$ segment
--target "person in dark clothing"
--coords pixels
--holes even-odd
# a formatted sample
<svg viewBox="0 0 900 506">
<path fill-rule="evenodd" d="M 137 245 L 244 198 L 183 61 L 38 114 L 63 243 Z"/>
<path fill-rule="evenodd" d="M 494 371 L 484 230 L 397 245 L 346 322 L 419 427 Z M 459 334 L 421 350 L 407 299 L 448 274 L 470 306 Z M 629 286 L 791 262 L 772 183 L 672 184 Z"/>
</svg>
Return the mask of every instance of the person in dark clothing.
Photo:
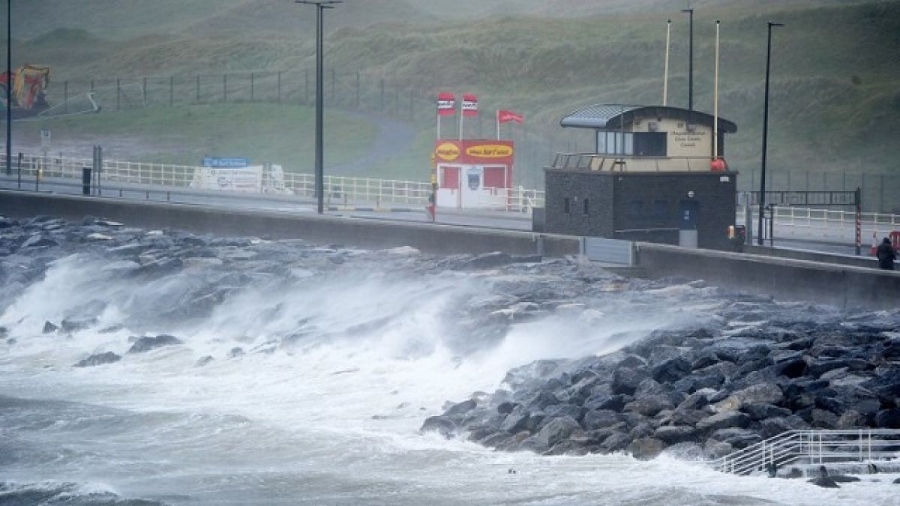
<svg viewBox="0 0 900 506">
<path fill-rule="evenodd" d="M 877 248 L 876 253 L 879 263 L 879 268 L 886 270 L 894 270 L 894 261 L 897 257 L 897 254 L 888 238 L 884 238 L 881 244 Z"/>
</svg>

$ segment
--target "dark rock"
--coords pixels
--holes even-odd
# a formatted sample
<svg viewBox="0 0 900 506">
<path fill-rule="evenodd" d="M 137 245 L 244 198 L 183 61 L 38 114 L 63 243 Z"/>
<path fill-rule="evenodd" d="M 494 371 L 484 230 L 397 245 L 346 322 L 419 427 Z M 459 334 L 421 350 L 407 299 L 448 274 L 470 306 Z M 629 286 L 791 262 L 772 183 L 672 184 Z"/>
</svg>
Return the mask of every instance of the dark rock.
<svg viewBox="0 0 900 506">
<path fill-rule="evenodd" d="M 641 382 L 650 376 L 646 369 L 640 368 L 618 367 L 613 374 L 613 380 L 611 386 L 612 393 L 617 394 L 633 395 Z"/>
<path fill-rule="evenodd" d="M 559 404 L 546 407 L 544 411 L 549 418 L 557 418 L 563 416 L 567 416 L 579 421 L 581 420 L 587 410 L 580 406 L 569 404 Z"/>
<path fill-rule="evenodd" d="M 617 432 L 606 438 L 600 446 L 601 450 L 606 453 L 610 453 L 623 450 L 631 443 L 631 438 L 626 434 L 619 432 Z"/>
<path fill-rule="evenodd" d="M 670 445 L 693 440 L 696 431 L 693 427 L 681 425 L 682 426 L 665 426 L 657 428 L 653 435 L 653 437 Z"/>
<path fill-rule="evenodd" d="M 501 414 L 508 414 L 512 412 L 519 404 L 509 401 L 500 403 L 497 407 L 497 412 Z"/>
<path fill-rule="evenodd" d="M 202 367 L 208 364 L 214 360 L 213 356 L 207 355 L 202 357 L 196 362 L 195 366 L 198 367 Z"/>
<path fill-rule="evenodd" d="M 738 428 L 723 428 L 715 431 L 710 437 L 715 440 L 725 442 L 734 448 L 741 449 L 756 443 L 762 441 L 762 437 L 754 431 Z"/>
<path fill-rule="evenodd" d="M 42 333 L 46 334 L 55 332 L 59 330 L 58 326 L 48 321 L 45 321 L 45 322 Z"/>
<path fill-rule="evenodd" d="M 500 426 L 500 430 L 513 434 L 526 429 L 531 415 L 525 409 L 518 405 L 513 411 L 506 416 Z"/>
<path fill-rule="evenodd" d="M 606 428 L 621 423 L 624 419 L 621 414 L 611 410 L 590 410 L 585 413 L 581 421 L 582 426 L 588 431 Z"/>
<path fill-rule="evenodd" d="M 783 418 L 791 415 L 792 413 L 789 409 L 778 407 L 771 404 L 749 404 L 741 407 L 741 411 L 747 413 L 753 421 L 759 421 L 770 418 Z"/>
<path fill-rule="evenodd" d="M 649 460 L 656 457 L 665 449 L 666 445 L 664 442 L 654 438 L 641 438 L 633 441 L 628 445 L 627 450 L 633 457 L 639 460 Z"/>
<path fill-rule="evenodd" d="M 104 353 L 91 355 L 75 364 L 74 367 L 90 367 L 112 363 L 119 361 L 122 357 L 112 352 L 106 352 Z"/>
<path fill-rule="evenodd" d="M 237 358 L 242 356 L 245 355 L 245 351 L 240 347 L 235 347 L 230 350 L 228 354 L 228 358 Z"/>
<path fill-rule="evenodd" d="M 569 437 L 574 433 L 582 431 L 580 424 L 574 419 L 567 416 L 563 416 L 552 420 L 541 429 L 536 436 L 539 441 L 548 449 L 560 441 Z"/>
<path fill-rule="evenodd" d="M 679 356 L 664 361 L 651 369 L 651 375 L 654 380 L 661 383 L 672 383 L 682 378 L 692 371 L 691 363 L 684 358 Z"/>
<path fill-rule="evenodd" d="M 877 428 L 894 429 L 900 429 L 900 408 L 895 408 L 893 409 L 886 409 L 878 412 L 875 416 L 875 424 Z"/>
<path fill-rule="evenodd" d="M 433 416 L 426 418 L 420 430 L 422 432 L 436 432 L 447 438 L 453 437 L 457 430 L 457 426 L 450 418 L 438 415 L 440 416 Z"/>
<path fill-rule="evenodd" d="M 733 427 L 740 428 L 745 428 L 749 426 L 751 422 L 750 417 L 740 411 L 730 410 L 715 414 L 702 420 L 696 424 L 696 429 L 704 431 L 706 430 L 713 431 L 723 428 L 729 428 Z"/>
<path fill-rule="evenodd" d="M 452 417 L 456 417 L 468 413 L 477 407 L 477 402 L 473 399 L 469 399 L 467 400 L 453 405 L 444 411 L 444 416 Z"/>
<path fill-rule="evenodd" d="M 660 395 L 649 396 L 638 398 L 624 406 L 624 411 L 631 411 L 650 417 L 657 415 L 661 411 L 665 409 L 671 409 L 675 407 L 668 397 Z"/>
<path fill-rule="evenodd" d="M 63 319 L 61 322 L 61 328 L 63 332 L 70 333 L 86 329 L 97 323 L 98 319 L 96 317 L 88 316 L 86 317 L 75 317 Z"/>
<path fill-rule="evenodd" d="M 606 410 L 604 409 L 619 411 L 623 409 L 626 403 L 631 402 L 631 397 L 627 395 L 621 394 L 614 395 L 608 394 L 596 394 L 584 401 L 583 407 L 589 410 Z"/>
<path fill-rule="evenodd" d="M 769 438 L 790 430 L 807 430 L 811 428 L 809 424 L 799 416 L 791 415 L 792 416 L 781 418 L 772 418 L 760 421 L 760 434 L 765 439 Z"/>
<path fill-rule="evenodd" d="M 137 339 L 127 353 L 140 353 L 149 351 L 160 347 L 183 344 L 181 340 L 173 336 L 164 334 L 153 337 L 142 337 Z"/>
</svg>

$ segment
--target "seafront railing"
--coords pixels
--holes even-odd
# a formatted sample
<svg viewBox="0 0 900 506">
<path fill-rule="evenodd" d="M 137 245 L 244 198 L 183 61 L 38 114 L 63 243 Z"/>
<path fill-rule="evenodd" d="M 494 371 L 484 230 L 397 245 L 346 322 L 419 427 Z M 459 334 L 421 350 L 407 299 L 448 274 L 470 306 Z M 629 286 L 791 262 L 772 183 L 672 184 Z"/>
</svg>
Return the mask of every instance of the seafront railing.
<svg viewBox="0 0 900 506">
<path fill-rule="evenodd" d="M 326 174 L 324 180 L 325 196 L 329 206 L 351 206 L 366 205 L 378 208 L 403 205 L 420 207 L 427 204 L 432 189 L 429 183 L 418 181 L 332 176 Z M 99 181 L 101 185 L 152 185 L 166 188 L 187 190 L 191 186 L 197 166 L 104 159 Z M 778 227 L 788 227 L 802 235 L 815 239 L 851 242 L 855 227 L 856 213 L 852 210 L 836 210 L 782 206 L 775 208 L 775 222 Z M 94 166 L 91 158 L 49 155 L 24 155 L 14 158 L 12 170 L 6 171 L 5 157 L 0 157 L 0 174 L 5 173 L 13 180 L 19 178 L 26 187 L 39 179 L 60 178 L 80 183 L 83 168 Z M 315 199 L 315 179 L 313 174 L 283 173 L 279 182 L 264 178 L 262 193 L 275 193 L 290 194 L 300 198 Z M 496 200 L 495 210 L 525 212 L 545 206 L 545 191 L 520 187 L 509 188 L 507 198 Z M 863 246 L 868 246 L 873 233 L 879 236 L 887 236 L 890 231 L 900 230 L 900 214 L 866 212 L 861 214 L 863 230 Z M 745 223 L 743 207 L 737 207 L 736 223 Z M 754 207 L 750 209 L 755 218 L 757 211 Z"/>
<path fill-rule="evenodd" d="M 858 429 L 856 430 L 791 430 L 752 445 L 710 462 L 711 467 L 723 472 L 735 474 L 750 474 L 772 470 L 793 464 L 802 465 L 817 465 L 841 463 L 870 463 L 900 458 L 900 429 Z"/>
<path fill-rule="evenodd" d="M 432 191 L 431 183 L 415 181 L 324 175 L 325 199 L 330 206 L 348 206 L 369 205 L 377 208 L 401 205 L 421 207 L 427 204 Z M 203 167 L 181 165 L 104 159 L 99 175 L 95 174 L 101 187 L 115 185 L 150 185 L 178 189 L 189 189 L 197 171 Z M 81 182 L 83 167 L 93 167 L 93 159 L 81 157 L 30 155 L 23 155 L 13 160 L 13 167 L 9 173 L 13 179 L 18 178 L 26 185 L 42 179 L 57 178 Z M 313 174 L 281 173 L 276 181 L 266 172 L 260 193 L 272 193 L 289 194 L 302 198 L 315 198 L 315 178 Z M 544 205 L 544 191 L 517 187 L 509 189 L 506 198 L 497 200 L 496 210 L 524 212 Z M 5 158 L 0 157 L 0 171 L 6 172 Z"/>
</svg>

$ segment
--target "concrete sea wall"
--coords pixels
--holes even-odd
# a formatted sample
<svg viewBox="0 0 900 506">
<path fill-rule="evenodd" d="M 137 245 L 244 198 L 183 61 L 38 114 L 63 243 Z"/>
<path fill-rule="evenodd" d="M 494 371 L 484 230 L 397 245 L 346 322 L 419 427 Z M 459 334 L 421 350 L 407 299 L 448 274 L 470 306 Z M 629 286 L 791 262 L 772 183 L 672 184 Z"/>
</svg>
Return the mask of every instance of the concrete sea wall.
<svg viewBox="0 0 900 506">
<path fill-rule="evenodd" d="M 425 252 L 442 254 L 503 252 L 516 255 L 564 256 L 581 254 L 579 237 L 433 224 L 361 219 L 303 214 L 243 210 L 237 211 L 198 206 L 11 191 L 0 191 L 0 214 L 15 218 L 49 215 L 77 221 L 89 215 L 122 222 L 129 226 L 145 228 L 167 228 L 220 235 L 245 235 L 276 238 L 301 238 L 315 243 L 351 245 L 368 248 L 413 247 Z M 738 290 L 772 295 L 780 298 L 825 303 L 841 307 L 896 308 L 900 305 L 900 271 L 884 271 L 859 265 L 841 265 L 841 258 L 811 253 L 813 260 L 777 257 L 779 250 L 768 250 L 745 254 L 708 250 L 687 249 L 669 245 L 638 243 L 636 247 L 641 271 L 651 277 L 678 277 L 705 280 L 712 284 Z"/>
<path fill-rule="evenodd" d="M 672 276 L 706 280 L 718 286 L 749 292 L 768 294 L 781 298 L 825 303 L 845 308 L 856 307 L 895 309 L 900 305 L 900 271 L 883 271 L 875 268 L 824 262 L 826 255 L 818 255 L 819 261 L 783 258 L 768 255 L 746 254 L 719 251 L 686 249 L 668 245 L 641 243 L 637 246 L 639 263 L 649 276 L 654 278 Z"/>
<path fill-rule="evenodd" d="M 15 218 L 49 215 L 70 220 L 79 220 L 88 215 L 121 222 L 129 226 L 144 228 L 165 228 L 220 235 L 239 235 L 278 238 L 300 238 L 319 244 L 341 244 L 368 248 L 413 247 L 425 252 L 450 254 L 465 253 L 478 254 L 498 251 L 516 255 L 533 255 L 541 253 L 548 256 L 578 255 L 580 251 L 580 243 L 577 237 L 516 231 L 503 231 L 425 223 L 403 223 L 385 220 L 368 220 L 318 215 L 314 213 L 296 214 L 248 210 L 235 211 L 199 206 L 22 192 L 0 191 L 0 214 Z"/>
</svg>

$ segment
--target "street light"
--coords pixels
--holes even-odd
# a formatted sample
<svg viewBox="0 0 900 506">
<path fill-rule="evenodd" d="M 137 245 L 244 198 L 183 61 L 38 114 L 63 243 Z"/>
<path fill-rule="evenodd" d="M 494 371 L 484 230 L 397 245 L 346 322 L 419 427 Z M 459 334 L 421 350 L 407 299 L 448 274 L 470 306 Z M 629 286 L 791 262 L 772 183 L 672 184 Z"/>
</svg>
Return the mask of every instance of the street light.
<svg viewBox="0 0 900 506">
<path fill-rule="evenodd" d="M 7 0 L 7 63 L 6 104 L 6 174 L 10 176 L 12 163 L 11 150 L 12 152 L 11 141 L 12 126 L 11 121 L 11 91 L 13 83 L 11 64 L 11 0 Z"/>
<path fill-rule="evenodd" d="M 317 214 L 323 214 L 324 208 L 324 200 L 323 147 L 323 115 L 324 103 L 323 92 L 324 88 L 323 83 L 324 79 L 323 64 L 323 9 L 332 8 L 334 4 L 342 3 L 342 0 L 295 0 L 295 3 L 315 5 L 317 9 L 316 44 L 316 109 L 315 132 L 315 190 L 317 197 Z"/>
<path fill-rule="evenodd" d="M 768 35 L 764 100 L 764 113 L 762 135 L 761 179 L 759 196 L 758 222 L 757 241 L 758 245 L 762 246 L 764 242 L 763 237 L 763 216 L 765 204 L 766 159 L 767 149 L 768 114 L 771 52 L 772 36 L 772 28 L 784 26 L 782 23 L 768 22 Z"/>
<path fill-rule="evenodd" d="M 689 115 L 689 123 L 693 106 L 693 17 L 694 9 L 685 9 L 681 12 L 689 14 L 689 88 L 689 99 L 688 103 Z"/>
</svg>

